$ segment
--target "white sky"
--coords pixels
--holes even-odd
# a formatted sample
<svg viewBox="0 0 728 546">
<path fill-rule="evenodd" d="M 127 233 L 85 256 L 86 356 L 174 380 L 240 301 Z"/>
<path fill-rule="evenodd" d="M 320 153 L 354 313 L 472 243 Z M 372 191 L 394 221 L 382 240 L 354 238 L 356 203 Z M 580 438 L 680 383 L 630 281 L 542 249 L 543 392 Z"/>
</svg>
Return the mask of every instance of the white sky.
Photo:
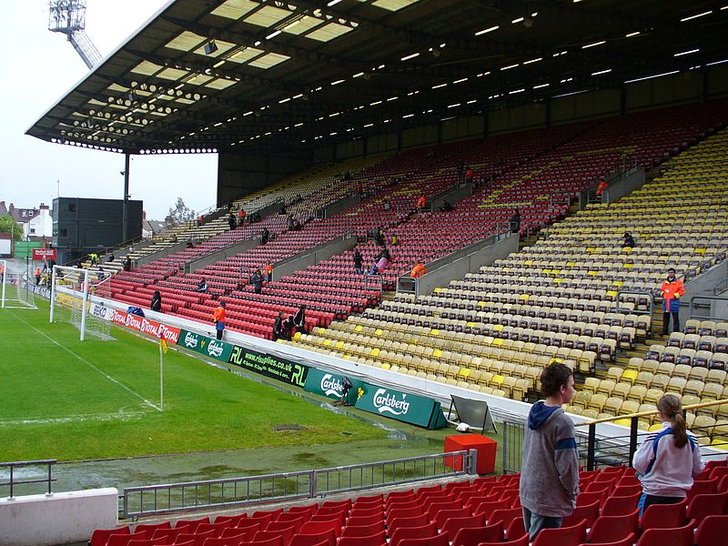
<svg viewBox="0 0 728 546">
<path fill-rule="evenodd" d="M 88 73 L 86 66 L 64 35 L 48 31 L 48 0 L 3 0 L 3 15 L 0 24 L 0 63 L 4 80 L 0 88 L 0 199 L 21 208 L 37 207 L 41 202 L 50 204 L 60 188 L 60 195 L 65 197 L 122 198 L 124 155 L 48 143 L 23 133 Z M 142 199 L 148 219 L 162 220 L 179 195 L 191 209 L 201 210 L 214 204 L 216 194 L 217 154 L 170 156 L 132 156 L 130 172 L 130 192 L 133 199 Z M 113 51 L 160 9 L 169 0 L 87 0 L 86 32 L 104 58 Z"/>
</svg>

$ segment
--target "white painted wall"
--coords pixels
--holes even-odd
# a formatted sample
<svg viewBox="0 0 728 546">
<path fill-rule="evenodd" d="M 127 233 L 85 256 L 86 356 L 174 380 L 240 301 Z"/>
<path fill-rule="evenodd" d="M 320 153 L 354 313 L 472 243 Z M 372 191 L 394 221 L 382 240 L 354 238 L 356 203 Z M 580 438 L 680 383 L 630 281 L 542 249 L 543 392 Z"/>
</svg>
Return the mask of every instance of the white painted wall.
<svg viewBox="0 0 728 546">
<path fill-rule="evenodd" d="M 12 500 L 5 498 L 0 499 L 0 546 L 46 546 L 88 541 L 95 529 L 107 529 L 117 526 L 118 511 L 117 500 L 119 491 L 115 488 L 104 488 L 79 491 L 16 497 Z"/>
</svg>

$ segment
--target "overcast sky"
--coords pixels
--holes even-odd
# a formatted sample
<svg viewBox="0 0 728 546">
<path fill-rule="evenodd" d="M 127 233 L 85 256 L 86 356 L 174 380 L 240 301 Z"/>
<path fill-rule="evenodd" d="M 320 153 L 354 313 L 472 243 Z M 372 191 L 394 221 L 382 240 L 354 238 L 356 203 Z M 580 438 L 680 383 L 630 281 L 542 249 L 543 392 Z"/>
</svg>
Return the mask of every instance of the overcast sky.
<svg viewBox="0 0 728 546">
<path fill-rule="evenodd" d="M 2 109 L 0 128 L 0 199 L 21 208 L 35 208 L 42 202 L 49 204 L 59 194 L 64 197 L 122 198 L 124 155 L 48 143 L 26 135 L 25 131 L 88 73 L 87 67 L 63 34 L 48 31 L 48 0 L 24 0 L 20 1 L 5 1 L 0 31 L 0 56 L 4 82 L 0 87 L 0 102 Z M 182 197 L 190 208 L 200 210 L 214 204 L 217 167 L 217 154 L 202 154 L 169 157 L 147 156 L 132 156 L 130 190 L 133 199 L 142 199 L 148 219 L 162 219 L 178 196 Z M 87 0 L 86 32 L 104 58 L 111 53 L 163 6 L 167 4 L 169 0 Z"/>
</svg>

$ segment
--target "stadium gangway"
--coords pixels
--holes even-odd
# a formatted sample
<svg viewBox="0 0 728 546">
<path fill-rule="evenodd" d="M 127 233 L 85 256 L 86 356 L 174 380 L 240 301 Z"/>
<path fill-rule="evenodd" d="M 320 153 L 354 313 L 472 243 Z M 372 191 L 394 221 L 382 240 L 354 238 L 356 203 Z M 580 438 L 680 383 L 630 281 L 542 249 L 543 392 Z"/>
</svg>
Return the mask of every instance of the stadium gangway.
<svg viewBox="0 0 728 546">
<path fill-rule="evenodd" d="M 477 451 L 472 449 L 368 463 L 292 472 L 170 484 L 130 487 L 123 489 L 121 517 L 137 519 L 142 516 L 243 505 L 290 501 L 327 496 L 331 494 L 375 488 L 464 475 L 475 475 L 477 466 Z"/>
<path fill-rule="evenodd" d="M 4 482 L 0 482 L 0 486 L 9 486 L 9 494 L 8 499 L 14 500 L 15 488 L 20 485 L 43 483 L 47 483 L 47 489 L 46 494 L 52 495 L 52 482 L 56 481 L 52 474 L 53 465 L 57 463 L 57 459 L 43 459 L 41 460 L 36 460 L 9 462 L 0 462 L 0 470 L 7 468 L 9 473 L 8 481 Z M 19 479 L 15 477 L 15 469 L 46 465 L 46 476 L 42 478 L 23 478 Z"/>
<path fill-rule="evenodd" d="M 631 466 L 633 456 L 637 449 L 639 429 L 639 418 L 656 415 L 658 410 L 633 413 L 625 415 L 593 420 L 575 424 L 575 427 L 588 427 L 587 446 L 587 470 L 594 470 L 596 467 L 597 453 L 597 443 L 596 426 L 601 423 L 607 423 L 614 422 L 618 420 L 629 420 L 630 424 L 627 464 Z M 728 404 L 728 399 L 724 399 L 683 406 L 683 411 L 692 410 L 715 406 L 719 405 Z"/>
</svg>

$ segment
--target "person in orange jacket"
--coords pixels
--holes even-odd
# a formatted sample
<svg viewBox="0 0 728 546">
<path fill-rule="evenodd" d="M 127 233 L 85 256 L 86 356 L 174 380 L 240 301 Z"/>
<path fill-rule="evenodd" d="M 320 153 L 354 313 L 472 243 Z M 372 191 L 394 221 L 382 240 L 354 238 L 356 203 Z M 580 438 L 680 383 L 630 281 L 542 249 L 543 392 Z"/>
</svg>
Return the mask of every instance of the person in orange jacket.
<svg viewBox="0 0 728 546">
<path fill-rule="evenodd" d="M 601 196 L 605 190 L 609 187 L 607 182 L 605 181 L 601 181 L 598 186 L 597 189 L 596 194 L 597 196 Z"/>
<path fill-rule="evenodd" d="M 215 309 L 213 313 L 213 322 L 215 322 L 217 339 L 222 341 L 223 334 L 225 327 L 225 301 L 220 301 L 218 305 Z"/>
<path fill-rule="evenodd" d="M 265 264 L 263 267 L 263 272 L 268 283 L 272 281 L 273 272 L 273 268 L 272 264 Z"/>
<path fill-rule="evenodd" d="M 426 199 L 424 195 L 421 195 L 418 199 L 416 203 L 416 209 L 420 211 L 424 210 L 426 206 Z"/>
<path fill-rule="evenodd" d="M 410 277 L 414 278 L 418 278 L 423 276 L 423 275 L 427 273 L 426 268 L 423 263 L 418 261 L 416 265 L 413 268 L 410 273 Z"/>
<path fill-rule="evenodd" d="M 40 283 L 41 279 L 41 268 L 38 266 L 36 266 L 34 273 L 34 274 L 36 281 L 36 285 L 37 287 Z"/>
<path fill-rule="evenodd" d="M 668 335 L 668 328 L 671 314 L 673 322 L 673 331 L 678 332 L 680 328 L 679 319 L 679 299 L 684 295 L 685 291 L 684 286 L 682 281 L 676 277 L 675 268 L 669 268 L 667 277 L 660 288 L 660 293 L 663 299 L 663 336 Z"/>
</svg>

